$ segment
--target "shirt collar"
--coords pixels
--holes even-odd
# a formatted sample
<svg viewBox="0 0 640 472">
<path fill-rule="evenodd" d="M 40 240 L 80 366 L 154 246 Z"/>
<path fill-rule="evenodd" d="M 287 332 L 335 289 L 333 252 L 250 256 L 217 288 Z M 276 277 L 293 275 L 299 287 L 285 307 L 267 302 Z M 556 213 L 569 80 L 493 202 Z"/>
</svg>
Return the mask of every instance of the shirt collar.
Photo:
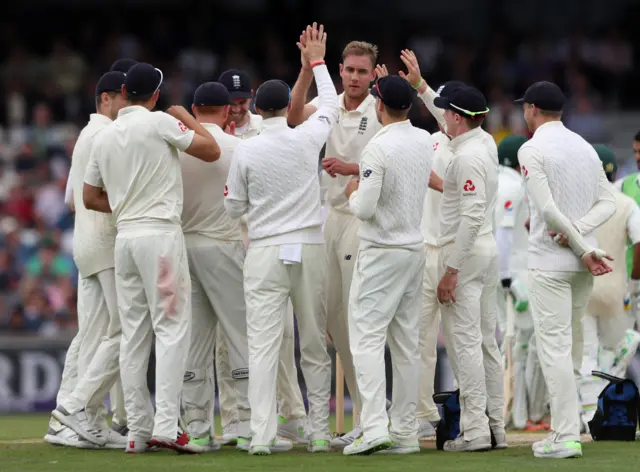
<svg viewBox="0 0 640 472">
<path fill-rule="evenodd" d="M 459 146 L 468 141 L 478 137 L 482 134 L 483 131 L 481 127 L 479 127 L 472 130 L 466 132 L 450 140 L 449 145 L 452 151 L 456 152 L 455 151 Z"/>
<path fill-rule="evenodd" d="M 265 131 L 271 129 L 276 129 L 285 127 L 288 128 L 287 119 L 286 117 L 274 117 L 272 118 L 263 119 L 262 124 L 262 130 Z"/>
<path fill-rule="evenodd" d="M 551 129 L 556 128 L 564 127 L 564 125 L 562 121 L 558 120 L 553 120 L 555 121 L 550 121 L 545 123 L 541 125 L 537 128 L 535 133 L 537 133 L 541 130 Z"/>
<path fill-rule="evenodd" d="M 103 115 L 98 113 L 94 113 L 90 115 L 90 122 L 108 124 L 112 122 L 110 118 L 105 115 Z"/>
<path fill-rule="evenodd" d="M 131 113 L 136 112 L 151 112 L 148 109 L 140 105 L 132 105 L 123 108 L 119 110 L 118 115 L 118 117 Z"/>
<path fill-rule="evenodd" d="M 375 98 L 369 93 L 359 106 L 354 110 L 346 110 L 345 105 L 345 93 L 339 94 L 339 105 L 342 110 L 348 113 L 351 112 L 355 112 L 359 114 L 364 114 L 367 108 L 373 100 L 375 102 Z"/>
</svg>

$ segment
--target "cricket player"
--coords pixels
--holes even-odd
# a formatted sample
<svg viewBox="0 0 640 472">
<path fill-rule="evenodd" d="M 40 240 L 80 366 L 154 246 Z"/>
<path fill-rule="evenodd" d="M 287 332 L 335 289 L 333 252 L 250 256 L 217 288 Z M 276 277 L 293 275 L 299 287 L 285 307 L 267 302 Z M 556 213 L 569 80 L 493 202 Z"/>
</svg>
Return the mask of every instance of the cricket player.
<svg viewBox="0 0 640 472">
<path fill-rule="evenodd" d="M 593 418 L 597 405 L 598 396 L 608 382 L 591 375 L 592 370 L 604 372 L 624 378 L 629 364 L 636 352 L 640 341 L 640 334 L 633 329 L 635 318 L 630 310 L 631 304 L 624 300 L 628 295 L 627 289 L 629 284 L 625 264 L 625 253 L 628 240 L 637 255 L 632 265 L 632 275 L 638 277 L 640 270 L 640 252 L 635 249 L 640 246 L 640 209 L 634 200 L 620 192 L 615 192 L 616 213 L 594 232 L 599 248 L 613 256 L 612 273 L 595 279 L 584 320 L 584 354 L 579 387 L 583 411 L 582 421 L 585 425 Z M 612 183 L 615 179 L 617 167 L 614 152 L 605 145 L 597 144 L 594 147 L 602 163 L 607 179 Z M 637 279 L 631 283 L 637 285 Z"/>
<path fill-rule="evenodd" d="M 337 94 L 324 61 L 327 34 L 315 24 L 306 30 L 306 44 L 297 43 L 313 69 L 321 99 L 320 110 L 294 131 L 287 126 L 287 114 L 290 102 L 290 88 L 282 81 L 272 80 L 263 84 L 256 93 L 255 107 L 263 117 L 262 131 L 259 136 L 244 141 L 237 146 L 229 175 L 225 206 L 231 217 L 238 218 L 247 212 L 250 243 L 245 262 L 244 280 L 249 346 L 249 395 L 251 410 L 251 454 L 263 455 L 271 453 L 277 434 L 276 403 L 276 374 L 287 301 L 290 296 L 299 325 L 301 353 L 301 365 L 308 391 L 310 433 L 308 449 L 312 452 L 328 452 L 330 439 L 328 420 L 331 377 L 331 364 L 325 341 L 326 315 L 323 304 L 325 269 L 317 157 L 338 115 Z"/>
<path fill-rule="evenodd" d="M 412 126 L 407 118 L 415 92 L 407 81 L 396 75 L 379 78 L 371 92 L 376 99 L 378 118 L 383 127 L 365 147 L 360 162 L 360 179 L 352 179 L 345 192 L 351 211 L 362 223 L 359 230 L 360 240 L 349 304 L 349 336 L 362 403 L 361 424 L 363 436 L 344 448 L 344 455 L 361 455 L 386 450 L 391 453 L 406 454 L 419 451 L 415 413 L 420 365 L 419 341 L 420 309 L 425 257 L 421 225 L 425 198 L 428 187 L 434 153 L 429 133 Z M 385 347 L 388 333 L 393 369 L 393 403 L 388 415 L 386 409 Z"/>
<path fill-rule="evenodd" d="M 149 64 L 139 63 L 127 72 L 122 92 L 127 102 L 114 123 L 102 131 L 94 144 L 85 178 L 83 201 L 88 208 L 104 212 L 113 212 L 117 229 L 115 253 L 116 286 L 122 333 L 120 357 L 121 371 L 129 429 L 127 452 L 144 452 L 151 446 L 169 448 L 182 452 L 202 452 L 201 448 L 189 443 L 189 435 L 178 431 L 179 399 L 188 354 L 191 324 L 190 283 L 186 251 L 180 220 L 183 202 L 183 191 L 178 150 L 207 162 L 215 162 L 220 156 L 220 147 L 210 134 L 183 107 L 171 107 L 167 113 L 150 111 L 155 107 L 163 77 L 162 72 Z M 156 412 L 154 418 L 145 376 L 154 333 L 156 360 Z"/>
<path fill-rule="evenodd" d="M 433 104 L 443 109 L 453 157 L 445 174 L 438 243 L 442 247 L 439 262 L 441 278 L 437 288 L 438 299 L 442 305 L 442 319 L 448 355 L 460 389 L 461 416 L 459 438 L 444 443 L 444 450 L 450 452 L 487 450 L 492 448 L 491 433 L 495 436 L 497 449 L 507 447 L 503 413 L 503 375 L 499 351 L 495 337 L 496 321 L 496 302 L 498 278 L 498 255 L 492 224 L 497 195 L 498 175 L 498 161 L 496 147 L 492 137 L 481 129 L 481 125 L 489 110 L 482 93 L 471 87 L 458 87 L 445 97 L 437 97 Z"/>
<path fill-rule="evenodd" d="M 514 428 L 529 431 L 547 430 L 550 426 L 544 422 L 548 402 L 544 378 L 538 357 L 531 313 L 528 308 L 527 269 L 528 231 L 525 224 L 529 217 L 529 210 L 517 155 L 519 149 L 527 140 L 524 136 L 514 135 L 503 139 L 497 147 L 500 166 L 497 201 L 495 215 L 496 228 L 495 232 L 498 243 L 501 285 L 499 289 L 498 300 L 499 314 L 501 303 L 504 319 L 498 324 L 505 337 L 503 343 L 512 342 L 512 358 L 514 374 L 513 401 L 509 417 Z M 506 320 L 506 303 L 514 303 L 513 320 Z M 512 339 L 507 339 L 510 332 L 506 327 L 510 322 L 513 327 Z"/>
<path fill-rule="evenodd" d="M 231 219 L 224 210 L 224 188 L 235 147 L 242 140 L 223 132 L 231 104 L 231 96 L 223 84 L 208 81 L 195 91 L 192 109 L 197 120 L 216 140 L 221 149 L 221 157 L 212 165 L 181 152 L 182 175 L 184 186 L 184 202 L 182 220 L 191 277 L 192 326 L 190 348 L 182 396 L 183 415 L 192 442 L 208 451 L 219 448 L 214 441 L 214 388 L 213 369 L 216 328 L 219 323 L 229 350 L 234 401 L 237 405 L 238 447 L 248 449 L 250 412 L 248 398 L 248 357 L 246 315 L 243 287 L 243 269 L 245 250 L 242 231 L 239 222 Z"/>
<path fill-rule="evenodd" d="M 515 102 L 523 104 L 524 118 L 533 137 L 521 147 L 518 153 L 531 213 L 529 247 L 529 302 L 534 322 L 537 350 L 549 393 L 552 431 L 548 438 L 533 444 L 534 457 L 553 458 L 578 457 L 582 455 L 580 440 L 580 408 L 575 375 L 579 375 L 583 352 L 582 325 L 583 316 L 593 284 L 593 275 L 604 275 L 612 269 L 602 258 L 609 258 L 604 251 L 594 248 L 595 240 L 588 235 L 609 219 L 615 213 L 615 198 L 596 152 L 584 139 L 564 127 L 561 120 L 565 97 L 558 86 L 550 82 L 536 82 L 528 88 L 523 98 Z"/>
<path fill-rule="evenodd" d="M 110 71 L 118 71 L 122 72 L 126 74 L 134 65 L 138 64 L 138 61 L 130 58 L 120 58 L 113 63 L 110 68 Z"/>
<path fill-rule="evenodd" d="M 121 90 L 125 77 L 125 73 L 112 71 L 102 75 L 96 86 L 96 112 L 90 116 L 90 121 L 80 134 L 75 146 L 67 186 L 68 201 L 75 200 L 72 206 L 75 212 L 74 259 L 80 274 L 78 297 L 80 304 L 78 312 L 80 329 L 77 337 L 76 382 L 65 390 L 67 367 L 73 358 L 73 341 L 65 365 L 65 371 L 57 404 L 68 412 L 79 412 L 86 409 L 86 414 L 81 414 L 104 440 L 104 447 L 122 449 L 126 447 L 126 418 L 119 379 L 119 364 L 120 326 L 116 305 L 114 263 L 115 227 L 110 215 L 87 210 L 82 201 L 82 189 L 84 175 L 94 140 L 98 133 L 115 119 L 124 102 Z M 45 440 L 52 444 L 90 448 L 96 447 L 93 443 L 80 439 L 74 431 L 52 417 Z M 117 381 L 118 385 L 114 390 L 119 393 L 111 430 L 106 425 L 104 399 L 109 389 Z M 116 399 L 111 395 L 112 403 Z"/>
<path fill-rule="evenodd" d="M 343 365 L 345 381 L 355 408 L 361 411 L 348 334 L 348 302 L 351 283 L 359 242 L 358 234 L 359 220 L 351 212 L 344 192 L 351 177 L 359 175 L 359 161 L 362 151 L 368 142 L 381 128 L 376 115 L 374 97 L 370 95 L 370 84 L 374 81 L 378 49 L 375 45 L 366 42 L 352 41 L 343 50 L 340 71 L 344 92 L 339 95 L 339 117 L 330 133 L 322 165 L 324 172 L 322 180 L 327 189 L 327 198 L 329 205 L 324 228 L 327 265 L 326 304 L 328 323 L 326 328 Z M 313 78 L 312 67 L 304 62 L 298 78 L 291 92 L 291 108 L 288 118 L 289 125 L 299 125 L 318 110 L 319 97 L 305 105 L 307 92 Z M 357 424 L 352 431 L 343 436 L 333 439 L 330 445 L 334 448 L 343 448 L 353 442 L 363 432 Z"/>
<path fill-rule="evenodd" d="M 293 309 L 290 300 L 284 322 L 284 330 L 280 356 L 277 384 L 279 435 L 299 443 L 307 443 L 307 421 L 304 403 L 298 380 L 298 374 L 295 362 L 295 339 Z M 259 135 L 263 116 L 249 112 L 253 95 L 249 75 L 244 71 L 233 69 L 224 72 L 220 75 L 219 82 L 225 85 L 231 96 L 232 102 L 225 130 L 243 140 Z M 219 388 L 220 410 L 223 429 L 222 444 L 234 444 L 238 439 L 237 428 L 238 416 L 234 397 L 232 380 L 226 343 L 219 327 L 216 338 L 216 371 Z M 247 234 L 246 217 L 242 217 L 241 226 L 246 238 Z"/>
</svg>

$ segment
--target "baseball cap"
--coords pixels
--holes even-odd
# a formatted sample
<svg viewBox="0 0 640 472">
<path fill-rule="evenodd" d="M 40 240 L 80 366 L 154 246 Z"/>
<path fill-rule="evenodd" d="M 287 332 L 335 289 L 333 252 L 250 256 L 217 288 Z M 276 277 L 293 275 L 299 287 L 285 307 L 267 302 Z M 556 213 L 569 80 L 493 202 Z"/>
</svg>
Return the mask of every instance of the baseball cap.
<svg viewBox="0 0 640 472">
<path fill-rule="evenodd" d="M 603 165 L 604 170 L 606 174 L 612 174 L 616 172 L 618 168 L 614 152 L 607 146 L 603 144 L 594 144 L 593 147 L 596 151 Z"/>
<path fill-rule="evenodd" d="M 519 104 L 525 103 L 534 105 L 542 110 L 553 111 L 562 111 L 566 99 L 560 87 L 554 83 L 546 81 L 540 81 L 542 82 L 537 82 L 528 87 L 523 97 L 513 102 Z"/>
<path fill-rule="evenodd" d="M 448 96 L 451 92 L 457 88 L 466 86 L 466 84 L 460 81 L 448 81 L 443 84 L 435 91 L 438 96 L 444 96 L 444 97 Z"/>
<path fill-rule="evenodd" d="M 131 68 L 126 74 L 124 85 L 127 95 L 137 99 L 146 99 L 151 97 L 159 88 L 163 80 L 163 74 L 160 70 L 147 63 L 138 63 Z"/>
<path fill-rule="evenodd" d="M 194 94 L 193 104 L 196 106 L 223 106 L 231 103 L 231 97 L 226 87 L 222 84 L 218 82 L 208 82 L 199 86 L 196 90 Z"/>
<path fill-rule="evenodd" d="M 96 86 L 96 97 L 100 95 L 105 92 L 121 92 L 123 83 L 125 82 L 125 73 L 118 71 L 109 71 L 101 76 Z"/>
<path fill-rule="evenodd" d="M 504 166 L 513 168 L 519 165 L 518 157 L 517 155 L 520 148 L 527 140 L 526 137 L 519 135 L 510 135 L 501 140 L 497 148 L 499 163 Z"/>
<path fill-rule="evenodd" d="M 281 110 L 289 105 L 290 99 L 290 88 L 283 80 L 274 79 L 263 83 L 256 92 L 254 101 L 255 107 L 265 111 Z M 233 99 L 233 92 L 231 96 Z"/>
<path fill-rule="evenodd" d="M 475 119 L 484 118 L 489 111 L 484 95 L 477 89 L 467 85 L 454 87 L 454 88 L 447 93 L 447 96 L 439 96 L 434 99 L 434 105 L 439 108 L 444 109 L 449 109 L 456 113 L 469 119 Z"/>
<path fill-rule="evenodd" d="M 404 110 L 409 109 L 412 103 L 415 92 L 409 83 L 404 79 L 396 75 L 390 75 L 379 78 L 372 87 L 370 93 L 375 97 L 380 99 L 386 107 L 397 110 Z"/>
<path fill-rule="evenodd" d="M 128 58 L 120 58 L 114 62 L 111 66 L 109 70 L 112 71 L 119 71 L 124 73 L 128 72 L 130 68 L 139 63 L 138 61 Z"/>
<path fill-rule="evenodd" d="M 241 98 L 252 98 L 252 90 L 249 75 L 243 71 L 235 69 L 230 69 L 222 73 L 219 78 L 218 81 L 226 87 L 230 94 L 232 99 Z"/>
</svg>

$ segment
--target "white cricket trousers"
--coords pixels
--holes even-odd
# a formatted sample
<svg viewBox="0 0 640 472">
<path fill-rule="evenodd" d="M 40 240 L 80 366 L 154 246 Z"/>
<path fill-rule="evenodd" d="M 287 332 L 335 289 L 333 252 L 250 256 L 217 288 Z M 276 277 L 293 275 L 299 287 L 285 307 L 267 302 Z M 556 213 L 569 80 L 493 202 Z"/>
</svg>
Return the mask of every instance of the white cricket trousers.
<svg viewBox="0 0 640 472">
<path fill-rule="evenodd" d="M 441 306 L 442 320 L 448 357 L 460 390 L 461 415 L 460 429 L 466 441 L 490 437 L 491 430 L 500 431 L 504 430 L 504 412 L 503 371 L 501 358 L 496 339 L 497 315 L 498 253 L 493 234 L 487 234 L 478 237 L 468 257 L 459 269 L 457 284 L 455 291 L 455 303 Z M 440 278 L 444 275 L 448 259 L 455 246 L 455 242 L 443 247 L 440 256 Z"/>
<path fill-rule="evenodd" d="M 88 356 L 89 363 L 78 378 L 76 386 L 62 405 L 71 413 L 86 409 L 92 412 L 102 408 L 105 396 L 111 388 L 112 409 L 114 410 L 114 422 L 120 425 L 126 425 L 122 388 L 119 379 L 120 368 L 119 359 L 121 336 L 121 326 L 117 308 L 115 269 L 107 269 L 85 278 L 80 279 L 78 296 L 83 300 L 85 330 L 80 349 L 80 356 Z"/>
<path fill-rule="evenodd" d="M 191 285 L 192 322 L 190 348 L 185 373 L 182 397 L 183 417 L 188 426 L 189 433 L 198 439 L 214 432 L 214 379 L 213 374 L 216 327 L 220 327 L 225 340 L 232 379 L 232 392 L 236 414 L 242 431 L 237 431 L 241 437 L 249 437 L 250 412 L 248 398 L 248 355 L 246 313 L 243 285 L 243 267 L 245 256 L 245 247 L 243 241 L 217 241 L 195 234 L 185 234 Z"/>
<path fill-rule="evenodd" d="M 324 229 L 327 270 L 326 292 L 327 330 L 336 351 L 339 355 L 343 366 L 344 376 L 351 399 L 355 408 L 361 412 L 361 405 L 350 346 L 349 337 L 349 298 L 354 268 L 360 242 L 358 234 L 360 222 L 354 215 L 340 212 L 330 207 L 326 217 Z M 358 420 L 354 417 L 354 423 Z"/>
<path fill-rule="evenodd" d="M 416 408 L 419 385 L 420 367 L 419 337 L 425 256 L 422 250 L 416 251 L 404 248 L 362 248 L 358 251 L 349 305 L 349 334 L 362 406 L 360 421 L 365 442 L 391 435 L 393 440 L 403 446 L 418 446 Z M 387 414 L 386 408 L 386 393 L 385 348 L 387 341 L 390 349 L 393 373 L 393 405 Z"/>
<path fill-rule="evenodd" d="M 287 302 L 290 296 L 298 323 L 301 357 L 301 367 L 307 388 L 309 412 L 310 441 L 330 439 L 328 419 L 331 384 L 331 360 L 327 352 L 326 337 L 326 313 L 323 299 L 326 268 L 323 244 L 303 244 L 301 263 L 285 264 L 280 258 L 280 246 L 249 247 L 245 261 L 244 280 L 249 346 L 249 399 L 251 407 L 251 420 L 252 446 L 270 446 L 275 439 L 277 430 L 276 385 L 278 362 L 283 334 L 283 320 L 287 312 Z"/>
<path fill-rule="evenodd" d="M 530 309 L 533 317 L 538 356 L 541 364 L 549 395 L 551 416 L 551 430 L 557 434 L 557 442 L 580 441 L 579 403 L 576 379 L 579 376 L 583 353 L 583 319 L 585 310 L 593 284 L 593 278 L 589 272 L 569 272 L 529 270 L 530 300 Z"/>
<path fill-rule="evenodd" d="M 115 263 L 118 310 L 122 327 L 120 358 L 122 382 L 129 429 L 129 441 L 147 441 L 152 437 L 173 442 L 177 436 L 180 407 L 179 401 L 189 348 L 191 317 L 190 293 L 191 288 L 186 251 L 182 230 L 178 225 L 163 224 L 151 225 L 137 224 L 135 228 L 118 229 L 115 251 Z M 147 381 L 147 371 L 154 333 L 155 334 L 156 380 L 156 412 L 154 417 Z"/>
<path fill-rule="evenodd" d="M 416 414 L 417 418 L 435 422 L 439 421 L 440 417 L 438 409 L 433 399 L 435 376 L 437 361 L 437 344 L 440 327 L 440 305 L 437 298 L 437 286 L 439 282 L 439 272 L 438 268 L 440 248 L 425 243 L 425 258 L 422 303 L 420 319 L 420 336 L 419 341 L 421 365 L 419 390 Z"/>
</svg>

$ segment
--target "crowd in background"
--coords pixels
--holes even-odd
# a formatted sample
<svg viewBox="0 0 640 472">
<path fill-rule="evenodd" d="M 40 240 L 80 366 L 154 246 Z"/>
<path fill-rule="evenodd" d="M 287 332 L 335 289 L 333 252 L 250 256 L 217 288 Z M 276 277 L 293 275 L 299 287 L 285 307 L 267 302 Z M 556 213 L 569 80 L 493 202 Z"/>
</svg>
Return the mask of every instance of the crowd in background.
<svg viewBox="0 0 640 472">
<path fill-rule="evenodd" d="M 4 59 L 0 63 L 0 253 L 0 331 L 54 336 L 67 329 L 75 329 L 77 272 L 72 257 L 73 215 L 64 204 L 64 191 L 75 138 L 95 108 L 94 89 L 98 77 L 120 56 L 150 62 L 163 69 L 173 103 L 190 105 L 193 92 L 200 83 L 216 79 L 223 70 L 230 67 L 248 70 L 256 87 L 264 80 L 277 77 L 293 84 L 299 70 L 299 54 L 295 45 L 296 38 L 287 38 L 268 30 L 260 34 L 259 48 L 232 41 L 209 44 L 197 31 L 176 43 L 168 32 L 172 26 L 168 18 L 154 19 L 144 40 L 126 32 L 104 33 L 90 26 L 76 30 L 72 41 L 62 35 L 36 48 L 18 40 L 3 28 Z M 600 111 L 623 107 L 638 51 L 615 29 L 602 34 L 592 35 L 576 32 L 564 38 L 546 41 L 535 37 L 515 42 L 506 34 L 497 33 L 481 44 L 464 41 L 448 41 L 435 37 L 420 35 L 404 38 L 344 37 L 344 41 L 332 37 L 330 54 L 327 61 L 341 91 L 338 73 L 339 46 L 354 38 L 377 42 L 380 48 L 379 63 L 385 63 L 392 72 L 400 69 L 399 52 L 402 47 L 412 48 L 419 57 L 423 75 L 433 87 L 452 78 L 472 83 L 483 90 L 492 108 L 485 126 L 498 141 L 511 133 L 526 134 L 521 109 L 511 103 L 533 81 L 546 79 L 558 82 L 569 96 L 565 124 L 592 142 L 606 142 L 610 132 L 601 119 Z M 433 131 L 436 126 L 425 107 L 415 106 L 411 116 L 415 124 Z"/>
</svg>

